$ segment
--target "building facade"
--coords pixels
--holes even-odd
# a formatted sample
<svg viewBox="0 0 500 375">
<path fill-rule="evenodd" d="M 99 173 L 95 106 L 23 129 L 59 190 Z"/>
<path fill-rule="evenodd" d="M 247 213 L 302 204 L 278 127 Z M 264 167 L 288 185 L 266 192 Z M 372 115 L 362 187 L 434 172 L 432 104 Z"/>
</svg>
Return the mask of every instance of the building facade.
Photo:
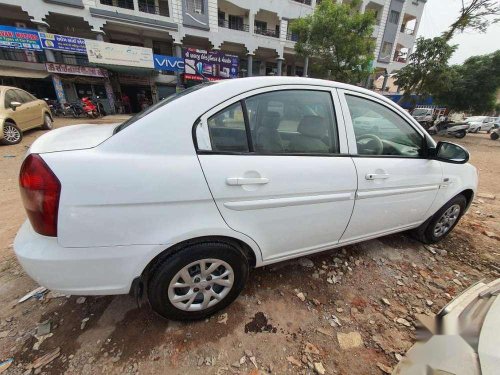
<svg viewBox="0 0 500 375">
<path fill-rule="evenodd" d="M 318 0 L 60 0 L 0 0 L 0 25 L 35 30 L 39 32 L 96 41 L 101 52 L 112 49 L 119 57 L 121 45 L 131 49 L 136 48 L 140 55 L 145 48 L 153 54 L 182 57 L 184 48 L 218 51 L 239 57 L 238 76 L 267 75 L 291 75 L 308 76 L 309 61 L 296 55 L 294 49 L 296 38 L 289 30 L 290 21 L 312 13 Z M 97 96 L 111 113 L 124 97 L 127 102 L 127 109 L 138 111 L 144 98 L 155 101 L 174 92 L 179 85 L 190 85 L 180 73 L 158 71 L 153 67 L 116 59 L 116 63 L 89 61 L 89 55 L 80 51 L 50 49 L 32 50 L 5 47 L 0 44 L 0 84 L 11 84 L 24 88 L 40 97 L 56 97 L 60 100 L 74 101 L 83 96 Z M 374 11 L 378 20 L 372 36 L 377 42 L 373 65 L 375 72 L 390 73 L 404 67 L 408 55 L 413 47 L 425 0 L 363 0 L 359 11 Z"/>
</svg>

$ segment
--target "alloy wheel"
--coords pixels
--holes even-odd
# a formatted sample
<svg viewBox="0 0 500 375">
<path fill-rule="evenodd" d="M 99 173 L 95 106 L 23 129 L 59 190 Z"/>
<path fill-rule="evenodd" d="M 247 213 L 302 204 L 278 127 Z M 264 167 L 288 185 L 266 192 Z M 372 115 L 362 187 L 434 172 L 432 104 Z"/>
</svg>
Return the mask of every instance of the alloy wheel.
<svg viewBox="0 0 500 375">
<path fill-rule="evenodd" d="M 202 259 L 191 263 L 182 268 L 172 279 L 168 288 L 168 297 L 170 302 L 177 308 L 184 311 L 200 311 L 212 307 L 224 299 L 228 294 L 232 288 L 234 283 L 234 272 L 229 264 L 219 259 Z"/>
<path fill-rule="evenodd" d="M 10 124 L 5 124 L 4 126 L 3 133 L 4 139 L 9 143 L 14 143 L 18 142 L 21 136 L 20 132 L 14 125 Z"/>
<path fill-rule="evenodd" d="M 461 208 L 459 204 L 454 204 L 447 209 L 439 219 L 434 227 L 434 231 L 433 232 L 435 237 L 437 238 L 441 237 L 449 231 L 453 226 L 458 219 L 460 214 Z"/>
</svg>

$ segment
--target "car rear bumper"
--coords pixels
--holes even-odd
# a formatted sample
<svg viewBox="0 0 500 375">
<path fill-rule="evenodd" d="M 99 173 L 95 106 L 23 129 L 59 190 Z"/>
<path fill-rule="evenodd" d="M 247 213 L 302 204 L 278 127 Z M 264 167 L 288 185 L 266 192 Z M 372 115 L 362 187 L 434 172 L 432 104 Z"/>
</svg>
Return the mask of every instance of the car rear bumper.
<svg viewBox="0 0 500 375">
<path fill-rule="evenodd" d="M 153 245 L 141 245 L 83 248 L 75 248 L 63 247 L 58 244 L 57 238 L 38 235 L 27 220 L 19 230 L 14 242 L 14 250 L 19 261 L 29 276 L 41 285 L 58 292 L 76 295 L 96 295 L 125 294 L 129 293 L 133 279 L 140 275 L 147 264 L 159 250 Z"/>
</svg>

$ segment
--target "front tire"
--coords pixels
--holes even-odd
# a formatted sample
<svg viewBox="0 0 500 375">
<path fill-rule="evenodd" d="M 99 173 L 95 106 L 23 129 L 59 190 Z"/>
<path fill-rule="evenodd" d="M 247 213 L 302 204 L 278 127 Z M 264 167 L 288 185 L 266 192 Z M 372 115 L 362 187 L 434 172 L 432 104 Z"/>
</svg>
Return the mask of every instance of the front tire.
<svg viewBox="0 0 500 375">
<path fill-rule="evenodd" d="M 7 120 L 4 124 L 3 129 L 3 137 L 0 141 L 1 145 L 12 145 L 20 143 L 23 137 L 22 131 L 12 122 L 8 121 Z"/>
<path fill-rule="evenodd" d="M 249 267 L 247 259 L 239 249 L 225 243 L 215 242 L 208 242 L 197 244 L 189 245 L 171 254 L 152 270 L 152 274 L 148 282 L 147 289 L 148 299 L 154 311 L 163 317 L 169 319 L 186 321 L 203 319 L 226 307 L 237 298 L 244 286 L 248 277 Z"/>
<path fill-rule="evenodd" d="M 498 132 L 492 132 L 490 135 L 490 139 L 494 140 L 498 140 L 500 136 L 499 136 Z"/>
<path fill-rule="evenodd" d="M 44 130 L 52 130 L 53 128 L 53 123 L 52 119 L 48 113 L 45 113 L 44 116 L 44 122 L 42 126 L 40 127 Z"/>
<path fill-rule="evenodd" d="M 453 198 L 420 227 L 413 233 L 416 235 L 417 239 L 426 244 L 437 243 L 446 237 L 453 229 L 456 226 L 464 212 L 467 205 L 467 199 L 461 194 Z"/>
</svg>

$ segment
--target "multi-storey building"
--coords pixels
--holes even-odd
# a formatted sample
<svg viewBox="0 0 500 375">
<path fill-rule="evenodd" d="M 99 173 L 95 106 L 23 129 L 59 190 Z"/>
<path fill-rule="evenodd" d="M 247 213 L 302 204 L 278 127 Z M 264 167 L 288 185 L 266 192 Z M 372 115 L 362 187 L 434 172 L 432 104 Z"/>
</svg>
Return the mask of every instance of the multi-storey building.
<svg viewBox="0 0 500 375">
<path fill-rule="evenodd" d="M 296 37 L 289 29 L 290 22 L 311 13 L 319 0 L 60 0 L 0 0 L 0 25 L 14 26 L 46 32 L 124 45 L 151 48 L 155 54 L 181 56 L 181 49 L 187 47 L 209 50 L 218 50 L 240 57 L 239 76 L 264 75 L 308 75 L 309 60 L 297 56 L 294 50 Z M 85 54 L 46 50 L 37 51 L 7 48 L 0 47 L 0 83 L 22 86 L 39 96 L 53 97 L 53 86 L 70 102 L 84 95 L 92 95 L 104 98 L 115 95 L 119 97 L 125 94 L 135 101 L 137 95 L 151 96 L 153 100 L 164 97 L 180 83 L 182 78 L 179 74 L 162 74 L 152 69 L 130 65 L 106 65 L 96 73 L 96 69 L 82 69 L 75 74 L 59 74 L 55 81 L 54 74 L 45 63 L 50 62 L 85 67 L 92 65 Z M 372 36 L 376 41 L 376 48 L 373 64 L 375 70 L 395 71 L 405 65 L 406 59 L 414 44 L 417 30 L 426 0 L 364 0 L 360 6 L 360 11 L 374 11 L 378 20 Z"/>
</svg>

